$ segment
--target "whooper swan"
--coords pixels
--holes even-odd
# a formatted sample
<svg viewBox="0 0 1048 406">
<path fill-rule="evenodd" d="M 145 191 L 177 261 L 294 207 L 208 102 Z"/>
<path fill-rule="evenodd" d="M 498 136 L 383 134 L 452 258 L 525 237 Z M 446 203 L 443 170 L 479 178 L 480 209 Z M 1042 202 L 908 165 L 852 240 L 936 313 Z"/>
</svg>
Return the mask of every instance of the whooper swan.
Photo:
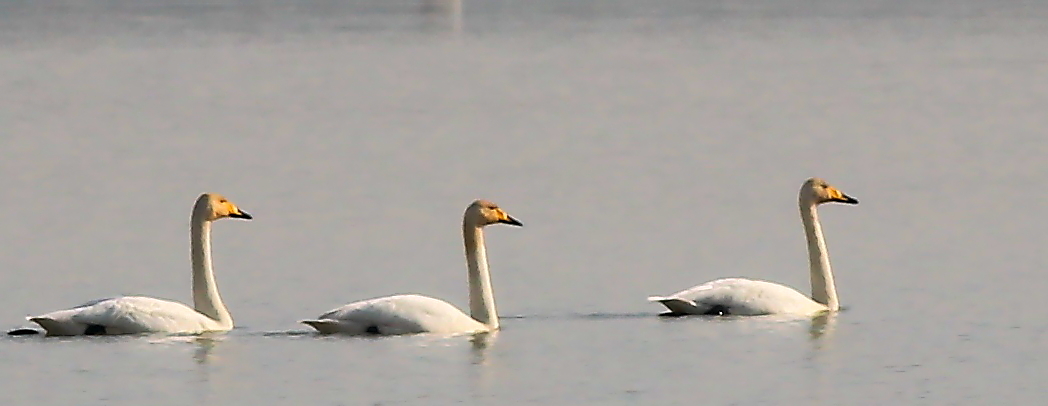
<svg viewBox="0 0 1048 406">
<path fill-rule="evenodd" d="M 519 226 L 523 225 L 492 202 L 477 199 L 465 210 L 463 221 L 463 233 L 468 270 L 470 316 L 466 314 L 447 302 L 430 297 L 412 294 L 389 296 L 354 302 L 328 312 L 313 320 L 303 320 L 302 323 L 309 325 L 321 333 L 392 335 L 425 333 L 458 334 L 492 331 L 500 328 L 490 278 L 482 228 L 488 225 L 498 223 Z"/>
<path fill-rule="evenodd" d="M 219 294 L 213 273 L 211 255 L 210 232 L 212 222 L 225 217 L 252 219 L 251 215 L 239 209 L 235 204 L 218 194 L 202 194 L 195 203 L 191 218 L 191 254 L 194 309 L 181 303 L 148 297 L 130 296 L 95 300 L 76 307 L 27 318 L 46 330 L 46 334 L 52 336 L 105 335 L 148 333 L 174 333 L 193 334 L 208 331 L 227 331 L 233 328 L 233 321 Z M 21 329 L 8 333 L 17 335 L 29 333 L 33 330 Z"/>
<path fill-rule="evenodd" d="M 839 304 L 831 271 L 830 262 L 816 208 L 820 204 L 830 202 L 857 204 L 857 200 L 843 193 L 819 178 L 811 178 L 804 183 L 799 192 L 799 206 L 808 246 L 812 298 L 807 297 L 793 288 L 771 282 L 738 278 L 730 278 L 714 280 L 665 297 L 649 297 L 649 301 L 660 302 L 671 311 L 664 315 L 737 315 L 744 316 L 778 314 L 801 315 L 813 315 L 826 311 L 839 311 Z"/>
</svg>

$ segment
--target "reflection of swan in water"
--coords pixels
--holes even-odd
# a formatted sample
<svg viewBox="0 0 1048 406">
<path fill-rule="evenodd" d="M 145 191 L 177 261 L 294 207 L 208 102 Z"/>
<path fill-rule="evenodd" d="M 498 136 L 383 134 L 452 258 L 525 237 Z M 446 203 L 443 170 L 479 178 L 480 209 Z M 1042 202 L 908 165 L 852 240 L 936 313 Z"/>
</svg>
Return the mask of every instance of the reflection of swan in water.
<svg viewBox="0 0 1048 406">
<path fill-rule="evenodd" d="M 669 309 L 668 315 L 731 315 L 746 316 L 776 314 L 784 314 L 808 316 L 827 311 L 836 312 L 839 306 L 828 255 L 816 209 L 817 205 L 830 202 L 857 204 L 857 200 L 845 194 L 817 177 L 805 181 L 799 192 L 799 205 L 808 245 L 812 294 L 810 298 L 790 287 L 766 281 L 737 278 L 717 279 L 665 297 L 649 297 L 650 301 L 660 302 Z"/>
<path fill-rule="evenodd" d="M 836 327 L 837 321 L 837 312 L 823 312 L 812 318 L 810 327 L 809 328 L 809 334 L 813 340 L 817 340 L 831 337 Z"/>
<path fill-rule="evenodd" d="M 487 354 L 489 350 L 495 343 L 498 337 L 498 331 L 489 331 L 473 334 L 470 338 L 471 348 L 474 358 L 473 364 L 478 365 L 483 365 L 487 363 Z"/>
<path fill-rule="evenodd" d="M 457 334 L 496 331 L 499 326 L 488 267 L 482 228 L 488 225 L 500 223 L 518 226 L 523 225 L 491 201 L 477 200 L 468 207 L 463 216 L 463 235 L 467 257 L 470 315 L 466 314 L 447 302 L 430 297 L 412 294 L 383 297 L 355 302 L 330 311 L 313 320 L 305 320 L 301 322 L 315 328 L 321 333 L 392 335 L 424 333 Z"/>
<path fill-rule="evenodd" d="M 838 312 L 824 312 L 812 318 L 809 330 L 811 348 L 804 360 L 811 364 L 809 368 L 814 376 L 810 376 L 810 384 L 806 385 L 811 392 L 808 396 L 812 404 L 837 404 L 837 402 L 824 400 L 833 399 L 830 382 L 827 376 L 837 370 L 836 366 L 837 354 L 833 349 L 833 337 L 837 321 Z"/>
<path fill-rule="evenodd" d="M 195 334 L 207 331 L 229 331 L 233 326 L 233 320 L 219 295 L 212 268 L 210 236 L 212 222 L 226 217 L 248 219 L 253 218 L 234 204 L 219 194 L 203 194 L 196 200 L 191 217 L 191 253 L 194 308 L 189 307 L 181 303 L 148 297 L 132 296 L 95 300 L 71 309 L 57 311 L 28 318 L 45 329 L 47 335 L 56 336 L 133 334 L 140 333 L 174 333 Z M 21 329 L 8 332 L 13 335 L 32 334 L 36 330 Z"/>
<path fill-rule="evenodd" d="M 470 351 L 471 359 L 468 365 L 464 365 L 465 369 L 464 373 L 468 376 L 471 383 L 469 387 L 470 393 L 474 399 L 486 398 L 490 397 L 492 386 L 499 382 L 505 365 L 498 362 L 492 354 L 498 338 L 499 331 L 492 331 L 473 334 L 470 338 Z"/>
<path fill-rule="evenodd" d="M 192 386 L 195 393 L 194 399 L 196 404 L 204 405 L 209 404 L 214 404 L 213 395 L 214 389 L 211 376 L 215 357 L 214 353 L 215 349 L 222 341 L 227 336 L 211 333 L 205 333 L 201 335 L 192 337 L 192 342 L 196 347 L 193 352 L 193 358 L 196 364 L 197 384 Z"/>
<path fill-rule="evenodd" d="M 197 347 L 194 352 L 194 360 L 199 364 L 206 364 L 209 360 L 214 349 L 221 340 L 221 338 L 216 336 L 212 336 L 208 333 L 204 333 L 204 335 L 194 337 L 194 343 Z"/>
<path fill-rule="evenodd" d="M 463 26 L 463 0 L 423 0 L 420 11 L 429 20 L 437 21 L 437 19 L 444 20 L 445 18 L 449 20 L 450 28 L 456 33 L 461 33 Z M 438 22 L 443 23 L 443 21 Z"/>
</svg>

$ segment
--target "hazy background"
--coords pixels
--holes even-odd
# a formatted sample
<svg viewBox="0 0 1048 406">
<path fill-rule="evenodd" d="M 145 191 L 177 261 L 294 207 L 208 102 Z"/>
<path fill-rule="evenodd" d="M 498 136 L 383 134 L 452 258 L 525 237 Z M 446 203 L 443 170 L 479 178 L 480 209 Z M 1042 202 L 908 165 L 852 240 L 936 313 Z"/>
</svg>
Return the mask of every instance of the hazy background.
<svg viewBox="0 0 1048 406">
<path fill-rule="evenodd" d="M 1045 218 L 1048 105 L 1048 4 L 1029 1 L 419 1 L 0 1 L 0 247 L 0 317 L 7 329 L 23 325 L 23 317 L 123 293 L 189 301 L 188 219 L 192 201 L 202 192 L 222 192 L 257 219 L 217 223 L 214 238 L 217 279 L 239 329 L 219 338 L 0 339 L 0 402 L 7 404 L 172 404 L 176 403 L 429 404 L 1030 404 L 1043 399 L 1048 340 Z M 295 322 L 356 299 L 417 291 L 466 307 L 467 293 L 460 230 L 461 212 L 476 197 L 494 200 L 525 224 L 525 228 L 489 227 L 487 243 L 504 330 L 493 339 L 410 337 L 380 339 L 316 338 Z M 751 319 L 660 320 L 647 295 L 667 294 L 716 277 L 749 276 L 808 290 L 805 247 L 796 205 L 796 189 L 809 176 L 820 176 L 861 201 L 857 207 L 823 206 L 821 214 L 845 311 L 829 322 Z"/>
</svg>

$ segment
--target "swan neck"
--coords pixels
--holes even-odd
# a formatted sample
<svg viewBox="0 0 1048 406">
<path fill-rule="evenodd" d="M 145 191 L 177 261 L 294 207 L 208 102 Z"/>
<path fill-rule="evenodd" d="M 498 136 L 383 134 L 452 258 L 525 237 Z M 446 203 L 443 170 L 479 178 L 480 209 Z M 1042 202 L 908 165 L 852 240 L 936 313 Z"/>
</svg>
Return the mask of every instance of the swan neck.
<svg viewBox="0 0 1048 406">
<path fill-rule="evenodd" d="M 211 232 L 211 222 L 205 216 L 194 211 L 191 226 L 191 249 L 193 293 L 194 306 L 195 310 L 213 320 L 226 327 L 232 328 L 232 318 L 220 297 L 213 273 L 210 238 Z"/>
<path fill-rule="evenodd" d="M 839 310 L 839 304 L 831 269 L 829 257 L 820 223 L 818 219 L 816 204 L 802 198 L 800 204 L 801 215 L 806 237 L 809 257 L 810 277 L 812 292 L 812 299 L 817 302 L 826 306 L 829 310 L 834 311 Z"/>
<path fill-rule="evenodd" d="M 469 298 L 470 313 L 472 318 L 494 330 L 500 328 L 494 300 L 482 228 L 466 220 L 463 224 L 463 232 L 468 270 Z"/>
</svg>

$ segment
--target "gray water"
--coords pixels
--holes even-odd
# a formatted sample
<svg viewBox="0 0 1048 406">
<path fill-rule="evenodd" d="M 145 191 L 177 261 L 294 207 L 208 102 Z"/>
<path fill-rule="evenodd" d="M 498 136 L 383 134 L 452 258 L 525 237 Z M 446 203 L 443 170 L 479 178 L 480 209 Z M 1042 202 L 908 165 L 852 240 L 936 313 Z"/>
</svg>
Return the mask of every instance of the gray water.
<svg viewBox="0 0 1048 406">
<path fill-rule="evenodd" d="M 1048 135 L 1048 4 L 1030 1 L 540 1 L 390 2 L 179 0 L 73 2 L 40 0 L 0 2 L 0 327 L 26 326 L 22 318 L 112 295 L 135 293 L 190 302 L 187 225 L 192 202 L 200 192 L 221 192 L 257 217 L 251 222 L 223 221 L 215 225 L 214 246 L 218 284 L 239 325 L 232 333 L 204 337 L 0 338 L 0 404 L 630 405 L 639 404 L 780 405 L 992 405 L 1040 403 L 1048 393 L 1042 384 L 1048 361 L 1046 218 Z M 466 307 L 467 293 L 459 224 L 463 208 L 477 198 L 490 198 L 525 223 L 524 229 L 490 226 L 487 241 L 503 330 L 492 336 L 362 338 L 316 337 L 297 321 L 354 300 L 396 293 L 420 292 Z M 815 320 L 659 318 L 660 308 L 644 300 L 719 277 L 749 276 L 808 290 L 805 245 L 796 206 L 796 189 L 809 176 L 820 176 L 861 201 L 859 206 L 826 205 L 821 210 L 842 303 L 840 315 Z"/>
</svg>

